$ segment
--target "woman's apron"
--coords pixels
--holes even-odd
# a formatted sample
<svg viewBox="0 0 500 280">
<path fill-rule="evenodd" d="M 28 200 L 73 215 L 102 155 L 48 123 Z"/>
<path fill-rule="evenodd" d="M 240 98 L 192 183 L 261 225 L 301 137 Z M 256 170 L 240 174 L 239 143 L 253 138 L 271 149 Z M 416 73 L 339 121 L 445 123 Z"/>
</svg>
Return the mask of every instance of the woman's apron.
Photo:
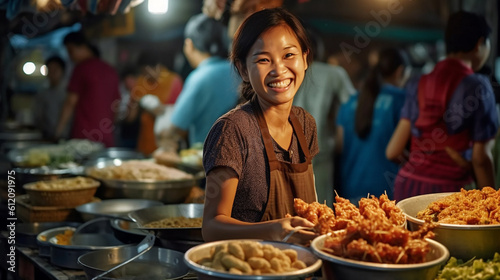
<svg viewBox="0 0 500 280">
<path fill-rule="evenodd" d="M 283 162 L 278 160 L 274 151 L 273 140 L 270 134 L 264 117 L 261 109 L 255 98 L 252 102 L 254 111 L 256 114 L 268 160 L 270 175 L 270 184 L 267 201 L 264 213 L 261 220 L 262 221 L 284 218 L 286 214 L 295 215 L 294 206 L 294 198 L 300 198 L 306 202 L 311 203 L 317 201 L 314 180 L 314 175 L 311 160 L 310 152 L 308 148 L 303 130 L 299 121 L 293 112 L 290 113 L 290 120 L 299 145 L 304 154 L 306 161 L 298 164 Z"/>
</svg>

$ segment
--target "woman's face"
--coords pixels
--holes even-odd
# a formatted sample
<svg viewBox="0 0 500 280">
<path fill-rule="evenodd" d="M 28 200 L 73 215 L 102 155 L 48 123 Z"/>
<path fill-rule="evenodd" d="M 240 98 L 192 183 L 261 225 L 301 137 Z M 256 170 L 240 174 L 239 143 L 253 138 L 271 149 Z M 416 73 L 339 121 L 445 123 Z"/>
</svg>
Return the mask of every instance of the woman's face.
<svg viewBox="0 0 500 280">
<path fill-rule="evenodd" d="M 304 78 L 307 67 L 306 53 L 301 49 L 299 42 L 291 29 L 285 25 L 281 25 L 272 28 L 266 31 L 255 41 L 248 54 L 246 60 L 246 67 L 240 71 L 244 80 L 249 81 L 260 99 L 272 105 L 284 104 L 292 101 Z"/>
</svg>

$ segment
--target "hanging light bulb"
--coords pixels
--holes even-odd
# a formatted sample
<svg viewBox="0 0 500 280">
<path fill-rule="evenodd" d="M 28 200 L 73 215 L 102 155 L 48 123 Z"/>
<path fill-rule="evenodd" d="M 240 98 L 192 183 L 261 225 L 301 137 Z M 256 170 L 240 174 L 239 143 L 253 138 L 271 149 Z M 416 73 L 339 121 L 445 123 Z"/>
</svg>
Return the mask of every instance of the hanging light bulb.
<svg viewBox="0 0 500 280">
<path fill-rule="evenodd" d="M 23 66 L 23 71 L 26 75 L 30 75 L 34 73 L 36 69 L 36 65 L 32 62 L 26 62 Z"/>
<path fill-rule="evenodd" d="M 168 10 L 168 0 L 148 0 L 148 11 L 153 14 L 165 14 Z"/>
</svg>

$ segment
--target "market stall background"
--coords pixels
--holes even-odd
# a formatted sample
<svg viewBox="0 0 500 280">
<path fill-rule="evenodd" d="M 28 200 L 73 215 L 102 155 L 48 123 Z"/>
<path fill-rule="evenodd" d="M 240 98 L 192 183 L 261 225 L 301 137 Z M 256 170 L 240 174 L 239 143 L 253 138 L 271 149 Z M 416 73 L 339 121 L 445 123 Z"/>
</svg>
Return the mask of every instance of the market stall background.
<svg viewBox="0 0 500 280">
<path fill-rule="evenodd" d="M 76 1 L 40 0 L 0 0 L 0 124 L 14 121 L 27 129 L 37 125 L 30 112 L 34 96 L 45 81 L 43 62 L 50 55 L 57 54 L 70 61 L 62 45 L 62 38 L 71 31 L 85 30 L 100 49 L 103 58 L 117 69 L 121 69 L 136 61 L 141 52 L 155 53 L 159 61 L 185 78 L 192 70 L 182 52 L 184 25 L 191 16 L 201 12 L 203 0 L 165 0 L 159 2 L 168 3 L 168 10 L 157 15 L 150 7 L 152 0 L 128 1 L 128 7 L 107 7 L 99 10 L 97 6 L 83 8 L 64 4 Z M 372 58 L 373 50 L 386 46 L 399 46 L 405 48 L 410 55 L 415 74 L 428 72 L 444 55 L 443 30 L 449 14 L 460 9 L 476 12 L 485 15 L 492 27 L 491 44 L 493 48 L 484 72 L 490 74 L 493 86 L 498 95 L 500 72 L 499 49 L 498 45 L 500 4 L 495 0 L 480 1 L 466 0 L 432 1 L 380 0 L 376 1 L 366 0 L 347 1 L 335 0 L 285 0 L 283 6 L 301 17 L 306 25 L 312 30 L 318 45 L 317 59 L 344 67 L 355 84 L 363 78 Z M 5 175 L 11 166 L 5 155 L 17 139 L 6 137 L 0 132 L 0 172 Z M 5 201 L 7 181 L 0 179 L 1 201 Z M 1 208 L 0 218 L 4 221 L 7 210 Z M 72 72 L 70 66 L 67 73 Z"/>
<path fill-rule="evenodd" d="M 114 11 L 110 9 L 101 11 L 64 5 L 55 0 L 10 0 L 0 2 L 0 31 L 1 37 L 0 48 L 2 72 L 0 76 L 1 112 L 0 119 L 15 118 L 30 120 L 25 110 L 31 100 L 30 96 L 43 84 L 44 77 L 40 70 L 44 60 L 53 53 L 68 58 L 61 45 L 62 39 L 68 32 L 84 28 L 101 50 L 103 58 L 118 69 L 135 60 L 142 50 L 157 54 L 159 60 L 185 78 L 191 70 L 182 53 L 183 29 L 189 17 L 201 11 L 202 0 L 166 1 L 169 10 L 161 14 L 153 14 L 148 10 L 150 1 L 136 1 L 136 6 Z M 426 72 L 444 55 L 443 33 L 444 23 L 451 12 L 461 9 L 484 14 L 493 27 L 491 46 L 497 46 L 498 30 L 498 5 L 497 1 L 395 1 L 384 0 L 376 1 L 360 0 L 352 1 L 288 0 L 282 5 L 300 16 L 319 38 L 318 60 L 327 61 L 342 65 L 355 81 L 363 75 L 373 50 L 383 46 L 396 44 L 407 49 L 411 55 L 413 66 Z M 498 51 L 498 46 L 490 56 L 488 66 L 493 72 Z M 21 68 L 28 62 L 33 62 L 35 69 L 29 76 Z"/>
</svg>

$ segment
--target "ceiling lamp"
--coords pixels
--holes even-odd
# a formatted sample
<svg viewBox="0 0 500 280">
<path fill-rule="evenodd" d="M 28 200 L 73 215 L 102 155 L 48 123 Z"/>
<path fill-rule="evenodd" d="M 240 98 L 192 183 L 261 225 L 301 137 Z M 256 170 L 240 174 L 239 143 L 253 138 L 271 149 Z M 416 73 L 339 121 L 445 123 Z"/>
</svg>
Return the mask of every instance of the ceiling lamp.
<svg viewBox="0 0 500 280">
<path fill-rule="evenodd" d="M 148 11 L 153 14 L 165 14 L 168 10 L 168 0 L 148 0 Z"/>
</svg>

